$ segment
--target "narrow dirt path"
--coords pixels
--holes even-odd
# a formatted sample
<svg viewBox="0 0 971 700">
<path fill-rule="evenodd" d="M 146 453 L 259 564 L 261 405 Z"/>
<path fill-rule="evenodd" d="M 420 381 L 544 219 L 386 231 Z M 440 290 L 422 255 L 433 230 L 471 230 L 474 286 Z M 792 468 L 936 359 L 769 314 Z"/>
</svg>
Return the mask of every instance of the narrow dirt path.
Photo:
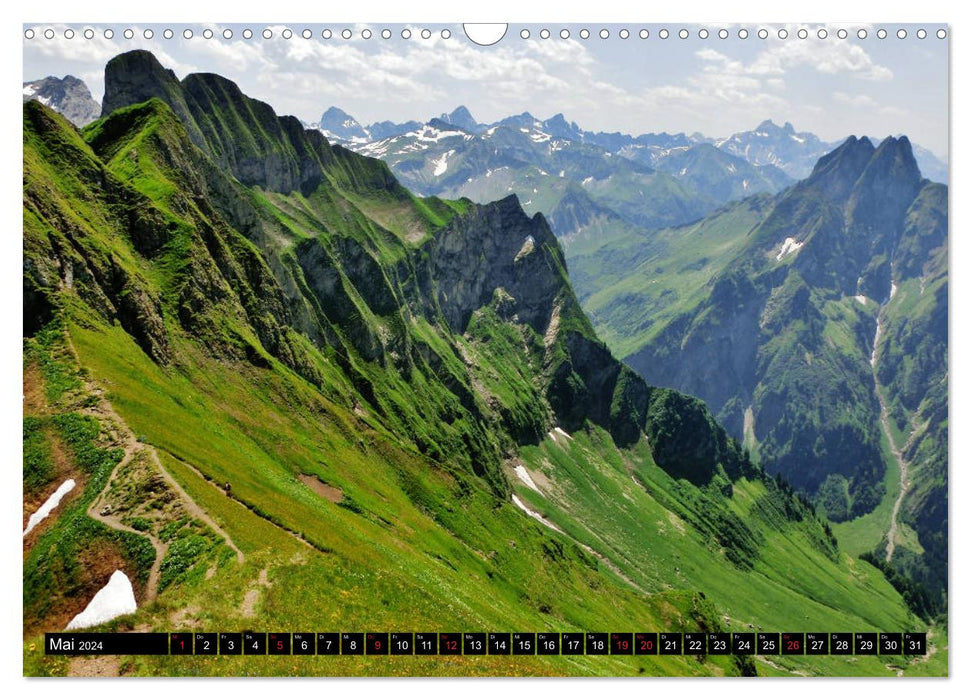
<svg viewBox="0 0 971 700">
<path fill-rule="evenodd" d="M 306 546 L 319 552 L 327 554 L 331 553 L 331 551 L 306 539 L 294 530 L 272 520 L 265 515 L 259 512 L 250 504 L 243 500 L 234 493 L 228 493 L 208 476 L 192 464 L 163 448 L 158 448 L 163 450 L 169 457 L 180 462 L 183 466 L 191 471 L 198 477 L 252 513 L 272 526 L 282 530 Z M 243 554 L 227 539 L 227 543 L 236 551 L 238 560 L 243 561 Z M 156 458 L 158 454 L 153 452 Z"/>
<path fill-rule="evenodd" d="M 141 532 L 122 523 L 119 518 L 108 513 L 102 513 L 105 496 L 109 491 L 119 472 L 129 464 L 138 452 L 133 438 L 125 443 L 123 457 L 114 468 L 104 488 L 87 508 L 87 515 L 113 529 L 138 535 L 147 538 L 155 549 L 156 555 L 148 577 L 145 593 L 146 602 L 154 601 L 157 597 L 161 566 L 168 549 L 168 544 L 148 532 Z"/>
<path fill-rule="evenodd" d="M 154 447 L 138 440 L 132 431 L 106 398 L 103 391 L 91 381 L 86 381 L 86 394 L 98 397 L 97 403 L 82 409 L 83 413 L 99 420 L 104 428 L 123 449 L 123 457 L 113 469 L 104 487 L 87 509 L 88 516 L 116 530 L 128 532 L 147 538 L 156 550 L 156 556 L 150 571 L 145 593 L 146 601 L 153 601 L 157 597 L 161 566 L 168 549 L 168 545 L 150 533 L 136 530 L 122 523 L 119 518 L 104 510 L 105 499 L 118 475 L 139 453 L 145 453 L 150 457 L 155 467 L 166 482 L 179 496 L 187 512 L 204 523 L 220 536 L 235 553 L 238 562 L 242 563 L 246 558 L 227 533 L 215 523 L 212 519 L 185 491 L 163 466 Z M 68 346 L 80 368 L 80 359 L 70 337 L 66 336 Z"/>
<path fill-rule="evenodd" d="M 236 555 L 237 562 L 242 563 L 246 560 L 243 553 L 232 540 L 230 536 L 196 503 L 191 498 L 180 485 L 163 466 L 156 450 L 150 446 L 146 446 L 154 464 L 168 484 L 180 497 L 187 512 L 204 523 L 220 536 Z"/>
<path fill-rule="evenodd" d="M 152 540 L 158 554 L 153 572 L 160 567 L 162 557 L 169 546 L 146 532 L 140 532 L 122 524 L 119 520 L 108 515 L 102 515 L 100 511 L 102 501 L 118 474 L 139 452 L 143 452 L 149 456 L 155 467 L 166 482 L 179 496 L 183 506 L 190 515 L 200 520 L 218 534 L 235 553 L 237 561 L 241 563 L 245 561 L 245 556 L 229 536 L 187 493 L 163 466 L 154 447 L 138 440 L 103 395 L 95 407 L 85 409 L 85 413 L 101 419 L 108 419 L 123 441 L 125 455 L 113 471 L 105 487 L 88 509 L 88 515 L 116 529 L 128 531 L 147 537 Z"/>
</svg>

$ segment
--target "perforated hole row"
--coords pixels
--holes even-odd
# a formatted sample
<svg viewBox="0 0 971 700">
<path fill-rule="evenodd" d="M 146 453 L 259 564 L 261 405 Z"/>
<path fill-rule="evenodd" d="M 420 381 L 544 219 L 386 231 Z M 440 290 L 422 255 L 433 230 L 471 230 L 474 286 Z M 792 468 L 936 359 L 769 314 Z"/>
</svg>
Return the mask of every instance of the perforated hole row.
<svg viewBox="0 0 971 700">
<path fill-rule="evenodd" d="M 813 37 L 823 41 L 831 36 L 825 27 L 812 32 L 804 28 L 798 29 L 793 36 L 786 28 L 771 31 L 761 27 L 755 34 L 759 39 L 766 40 L 772 35 L 782 40 L 793 37 L 804 40 Z M 347 28 L 336 30 L 325 28 L 318 33 L 322 39 L 329 40 L 339 38 L 347 40 L 357 37 L 367 40 L 375 36 L 371 29 L 365 28 L 357 31 Z M 742 41 L 750 37 L 749 29 L 742 28 L 732 31 L 722 28 L 713 33 L 704 27 L 694 32 L 697 38 L 704 40 L 714 36 L 724 41 L 733 35 Z M 238 33 L 242 39 L 249 40 L 256 36 L 268 40 L 278 36 L 288 40 L 296 35 L 291 28 L 285 28 L 276 33 L 273 29 L 265 28 L 258 34 L 247 27 Z M 44 38 L 52 41 L 59 35 L 54 29 L 26 28 L 23 33 L 26 39 Z M 586 27 L 575 32 L 578 38 L 586 40 L 593 36 L 605 40 L 611 38 L 613 32 L 606 28 L 592 31 Z M 664 41 L 673 35 L 683 40 L 693 35 L 686 27 L 673 31 L 663 27 L 657 31 L 656 37 Z M 642 28 L 634 32 L 626 28 L 620 28 L 615 35 L 618 39 L 625 40 L 636 34 L 642 41 L 652 37 L 650 29 Z M 545 28 L 538 31 L 536 35 L 541 39 L 559 38 L 570 39 L 573 35 L 569 29 L 564 28 L 555 33 Z M 416 33 L 420 38 L 427 40 L 436 35 L 449 40 L 453 33 L 447 28 L 435 31 L 425 28 Z M 98 32 L 89 27 L 80 32 L 84 39 L 93 40 Z M 198 35 L 205 39 L 211 39 L 216 35 L 211 28 L 203 28 Z M 849 35 L 849 29 L 841 28 L 833 32 L 837 39 L 846 39 Z M 411 39 L 417 35 L 408 28 L 403 28 L 399 34 L 402 39 Z M 884 39 L 889 36 L 888 29 L 878 28 L 872 35 L 879 39 Z M 307 27 L 298 32 L 303 39 L 312 39 L 316 34 Z M 861 28 L 855 31 L 858 39 L 867 39 L 872 34 L 867 29 Z M 74 39 L 77 35 L 73 29 L 67 28 L 60 33 L 64 39 Z M 378 33 L 383 40 L 391 39 L 394 35 L 391 29 L 385 28 Z M 910 35 L 906 29 L 900 28 L 893 32 L 898 39 L 905 39 Z M 122 36 L 126 39 L 134 39 L 136 33 L 133 28 L 123 29 Z M 917 39 L 927 39 L 928 31 L 922 27 L 913 33 Z M 192 29 L 186 28 L 181 33 L 184 39 L 193 39 L 197 35 Z M 166 28 L 161 33 L 162 39 L 172 39 L 175 35 L 174 30 Z M 106 39 L 113 39 L 115 35 L 114 29 L 107 28 L 100 32 Z M 222 38 L 229 40 L 235 37 L 232 29 L 224 29 L 221 33 Z M 146 39 L 152 39 L 156 36 L 152 29 L 144 29 L 140 34 Z M 523 39 L 530 39 L 533 35 L 530 30 L 523 28 L 518 35 Z M 947 30 L 940 28 L 933 34 L 939 39 L 947 38 Z"/>
</svg>

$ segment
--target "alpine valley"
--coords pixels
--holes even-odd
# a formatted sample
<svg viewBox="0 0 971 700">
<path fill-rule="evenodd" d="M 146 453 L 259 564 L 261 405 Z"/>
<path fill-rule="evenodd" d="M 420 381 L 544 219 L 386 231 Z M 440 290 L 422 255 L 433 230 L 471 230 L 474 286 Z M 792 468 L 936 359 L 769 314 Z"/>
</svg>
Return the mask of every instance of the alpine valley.
<svg viewBox="0 0 971 700">
<path fill-rule="evenodd" d="M 588 195 L 578 164 L 534 164 L 537 194 L 573 198 L 576 215 L 626 222 L 613 239 L 630 254 L 675 256 L 689 231 L 712 237 L 710 259 L 677 278 L 697 285 L 646 319 L 643 300 L 629 303 L 628 325 L 612 325 L 605 310 L 588 317 L 591 292 L 575 292 L 556 225 L 509 193 L 418 196 L 381 160 L 357 153 L 242 93 L 232 80 L 209 73 L 177 78 L 149 52 L 132 50 L 107 63 L 101 117 L 80 129 L 37 99 L 23 102 L 24 535 L 23 654 L 25 675 L 947 675 L 947 630 L 893 569 L 843 543 L 819 508 L 796 490 L 822 489 L 831 516 L 840 502 L 855 516 L 886 450 L 897 456 L 908 479 L 896 552 L 931 552 L 918 520 L 936 495 L 946 384 L 940 384 L 933 329 L 946 304 L 945 188 L 920 179 L 906 140 L 847 142 L 798 184 L 781 169 L 731 160 L 762 193 L 739 201 L 733 177 L 723 186 L 694 183 L 632 158 L 616 168 L 617 190 Z M 92 627 L 102 631 L 584 631 L 927 630 L 928 656 L 204 656 L 58 657 L 43 654 L 43 633 L 67 626 L 118 571 L 131 581 L 137 609 Z M 746 323 L 755 305 L 757 350 L 850 376 L 831 392 L 877 383 L 878 395 L 848 417 L 841 402 L 836 416 L 788 412 L 771 389 L 728 388 L 755 414 L 753 451 L 743 448 L 732 411 L 697 389 L 729 427 L 728 433 L 701 400 L 641 376 L 651 364 L 703 361 L 704 343 L 680 342 L 689 330 L 716 335 Z M 872 458 L 837 469 L 823 450 L 803 476 L 769 477 L 753 454 L 775 464 L 831 430 Z M 636 222 L 631 191 L 642 188 L 659 206 Z M 610 254 L 590 236 L 586 276 Z M 27 521 L 58 490 L 62 499 L 38 525 Z M 780 426 L 802 425 L 806 435 L 785 444 L 775 415 Z M 608 158 L 598 146 L 582 144 L 592 168 Z M 640 273 L 634 264 L 612 271 L 615 285 Z M 713 147 L 698 158 L 736 158 Z"/>
</svg>

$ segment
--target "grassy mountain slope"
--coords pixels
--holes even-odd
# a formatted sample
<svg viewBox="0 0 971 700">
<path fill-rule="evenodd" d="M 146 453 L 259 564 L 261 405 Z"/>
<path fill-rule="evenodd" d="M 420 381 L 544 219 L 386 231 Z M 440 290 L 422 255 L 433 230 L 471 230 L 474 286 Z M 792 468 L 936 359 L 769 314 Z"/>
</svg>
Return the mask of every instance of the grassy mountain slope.
<svg viewBox="0 0 971 700">
<path fill-rule="evenodd" d="M 58 480 L 42 463 L 60 438 L 30 422 L 96 405 L 85 439 L 115 472 L 105 497 L 112 501 L 149 472 L 177 484 L 181 506 L 199 523 L 161 507 L 129 534 L 118 556 L 135 579 L 140 611 L 105 625 L 109 629 L 522 629 L 731 629 L 722 616 L 772 628 L 835 614 L 849 627 L 920 628 L 880 572 L 835 550 L 821 522 L 791 494 L 763 477 L 699 404 L 673 392 L 652 389 L 614 360 L 592 330 L 570 288 L 559 246 L 541 217 L 528 218 L 513 198 L 487 206 L 416 198 L 396 184 L 384 165 L 295 132 L 268 139 L 228 166 L 217 159 L 245 146 L 214 138 L 235 111 L 244 135 L 272 122 L 211 77 L 204 95 L 215 95 L 195 134 L 173 110 L 196 80 L 185 79 L 144 102 L 118 108 L 80 133 L 37 102 L 24 105 L 25 393 L 49 397 L 26 408 L 25 441 L 39 457 L 24 462 L 37 499 Z M 121 659 L 116 672 L 139 674 L 477 674 L 734 674 L 752 671 L 752 662 L 731 657 L 464 659 L 332 659 L 324 668 L 318 659 L 145 658 Z M 548 459 L 566 471 L 554 478 L 568 496 L 549 504 L 560 533 L 531 518 L 509 500 L 511 468 L 522 462 L 535 470 Z M 611 489 L 632 483 L 623 463 L 631 462 L 643 483 L 626 518 L 683 519 L 686 544 L 644 548 L 618 517 Z M 63 543 L 56 561 L 28 540 L 25 576 L 50 577 L 52 561 L 83 572 L 90 516 L 76 516 L 84 528 L 66 527 L 66 509 L 37 532 Z M 77 673 L 77 666 L 38 654 L 39 633 L 54 622 L 37 587 L 25 591 L 25 664 L 29 674 Z M 813 575 L 831 583 L 814 593 L 788 574 L 782 537 L 790 537 L 815 564 Z M 760 582 L 767 595 L 790 603 L 758 609 L 737 599 L 747 583 Z M 841 667 L 849 674 L 891 673 L 884 658 Z M 762 502 L 757 535 L 738 525 L 751 502 Z M 170 578 L 166 586 L 151 586 L 150 548 Z M 84 590 L 66 591 L 62 614 L 84 607 Z M 161 556 L 162 535 L 178 525 L 187 532 Z M 563 438 L 584 448 L 567 461 L 556 453 Z M 127 69 L 106 83 L 146 85 Z M 94 501 L 100 481 L 92 481 L 76 507 Z M 276 166 L 284 153 L 308 153 L 281 170 Z M 245 163 L 255 182 L 226 174 Z M 586 528 L 599 519 L 606 527 L 594 540 Z M 666 575 L 684 557 L 685 579 Z"/>
</svg>

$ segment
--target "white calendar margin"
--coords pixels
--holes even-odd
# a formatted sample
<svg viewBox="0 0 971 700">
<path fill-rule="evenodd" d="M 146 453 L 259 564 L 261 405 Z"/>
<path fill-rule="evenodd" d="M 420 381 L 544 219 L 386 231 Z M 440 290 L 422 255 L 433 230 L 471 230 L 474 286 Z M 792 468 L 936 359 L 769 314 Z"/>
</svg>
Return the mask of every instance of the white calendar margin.
<svg viewBox="0 0 971 700">
<path fill-rule="evenodd" d="M 67 700 L 81 697 L 169 700 L 174 693 L 194 699 L 230 691 L 236 700 L 271 697 L 283 693 L 320 698 L 368 698 L 473 700 L 533 696 L 570 700 L 608 693 L 625 698 L 709 695 L 721 700 L 739 697 L 788 699 L 878 695 L 880 700 L 913 700 L 928 692 L 938 697 L 966 696 L 971 687 L 966 648 L 969 605 L 956 594 L 967 581 L 967 558 L 956 557 L 970 538 L 967 518 L 951 506 L 950 565 L 949 679 L 734 679 L 721 682 L 707 679 L 249 679 L 67 679 L 52 681 L 22 678 L 22 572 L 8 565 L 0 582 L 0 599 L 7 603 L 0 619 L 0 629 L 9 630 L 0 647 L 0 665 L 13 697 Z M 693 3 L 603 0 L 584 6 L 562 2 L 549 9 L 515 0 L 482 0 L 474 5 L 456 0 L 421 0 L 415 4 L 377 0 L 366 3 L 301 2 L 250 9 L 238 2 L 171 0 L 151 6 L 135 3 L 48 0 L 43 5 L 19 2 L 13 12 L 5 9 L 0 53 L 5 87 L 12 102 L 22 78 L 21 25 L 25 22 L 263 22 L 501 22 L 558 23 L 587 22 L 768 23 L 829 21 L 866 23 L 951 22 L 950 37 L 971 30 L 971 23 L 946 0 L 924 0 L 914 3 L 849 3 L 845 0 L 812 0 L 800 8 L 778 0 L 697 0 Z M 8 561 L 22 560 L 19 530 L 12 522 L 21 513 L 19 464 L 21 460 L 21 338 L 13 331 L 21 325 L 21 300 L 21 275 L 22 186 L 21 159 L 12 157 L 22 148 L 19 114 L 10 103 L 0 114 L 7 164 L 2 173 L 3 233 L 0 237 L 0 298 L 4 299 L 0 342 L 0 407 L 7 521 L 3 549 Z M 952 272 L 971 268 L 967 236 L 963 234 L 967 198 L 951 195 L 951 245 L 950 358 L 969 357 L 970 284 Z M 950 363 L 951 466 L 949 504 L 969 502 L 968 477 L 959 466 L 971 464 L 971 445 L 962 420 L 970 416 L 971 370 Z M 967 83 L 967 48 L 951 38 L 951 124 L 971 121 L 967 89 L 961 90 L 962 79 Z M 950 130 L 951 183 L 963 183 L 962 175 L 970 176 L 967 135 Z M 960 640 L 954 656 L 954 637 Z"/>
</svg>

